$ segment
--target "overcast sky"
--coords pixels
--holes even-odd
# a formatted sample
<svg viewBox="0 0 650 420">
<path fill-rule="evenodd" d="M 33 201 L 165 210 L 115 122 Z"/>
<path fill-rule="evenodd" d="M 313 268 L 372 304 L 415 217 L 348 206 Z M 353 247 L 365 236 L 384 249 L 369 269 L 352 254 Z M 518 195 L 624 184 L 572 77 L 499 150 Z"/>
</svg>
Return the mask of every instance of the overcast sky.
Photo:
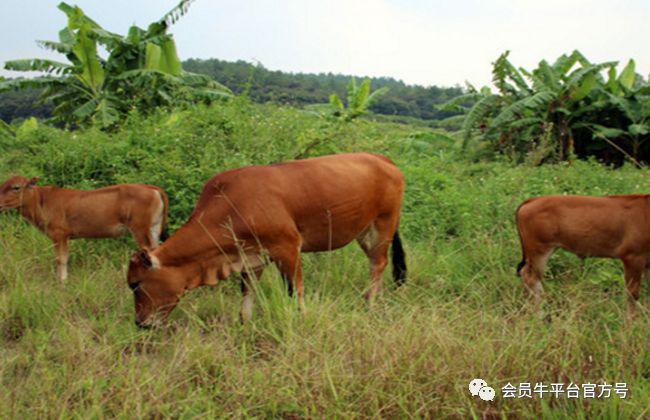
<svg viewBox="0 0 650 420">
<path fill-rule="evenodd" d="M 554 60 L 559 54 L 578 49 L 594 62 L 635 58 L 638 71 L 646 77 L 650 71 L 649 41 L 650 37 L 650 0 L 332 0 L 195 0 L 187 14 L 172 29 L 182 59 L 194 57 L 233 60 L 260 61 L 268 69 L 296 72 L 328 72 L 375 76 L 391 76 L 409 83 L 450 86 L 468 81 L 478 85 L 488 84 L 491 79 L 491 63 L 506 49 L 512 50 L 511 59 L 517 66 L 532 67 L 543 58 Z M 66 23 L 64 14 L 56 9 L 59 0 L 0 0 L 0 61 L 54 55 L 38 48 L 34 41 L 38 39 L 57 39 L 57 33 Z M 70 0 L 108 30 L 124 34 L 132 22 L 143 26 L 160 17 L 176 4 L 178 0 Z M 13 74 L 2 70 L 3 76 Z"/>
</svg>

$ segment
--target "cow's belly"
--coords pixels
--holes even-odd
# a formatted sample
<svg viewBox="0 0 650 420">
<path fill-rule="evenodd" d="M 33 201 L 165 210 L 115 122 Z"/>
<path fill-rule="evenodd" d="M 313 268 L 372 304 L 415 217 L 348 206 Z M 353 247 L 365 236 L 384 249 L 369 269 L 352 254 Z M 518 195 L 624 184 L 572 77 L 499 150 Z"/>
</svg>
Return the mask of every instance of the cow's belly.
<svg viewBox="0 0 650 420">
<path fill-rule="evenodd" d="M 576 223 L 573 229 L 562 229 L 559 235 L 557 245 L 562 248 L 577 255 L 584 257 L 593 257 L 618 258 L 625 247 L 630 238 L 626 237 L 624 229 L 618 229 L 613 226 L 608 226 L 603 223 L 582 227 L 580 223 Z"/>
<path fill-rule="evenodd" d="M 122 236 L 128 233 L 128 229 L 125 225 L 118 223 L 114 224 L 108 224 L 89 226 L 77 226 L 73 228 L 71 238 L 109 238 Z"/>
<path fill-rule="evenodd" d="M 341 220 L 333 219 L 330 224 L 325 220 L 302 224 L 299 228 L 301 236 L 302 244 L 301 248 L 303 252 L 318 252 L 327 251 L 340 248 L 355 240 L 372 221 L 372 218 L 364 218 L 358 217 L 351 220 Z"/>
</svg>

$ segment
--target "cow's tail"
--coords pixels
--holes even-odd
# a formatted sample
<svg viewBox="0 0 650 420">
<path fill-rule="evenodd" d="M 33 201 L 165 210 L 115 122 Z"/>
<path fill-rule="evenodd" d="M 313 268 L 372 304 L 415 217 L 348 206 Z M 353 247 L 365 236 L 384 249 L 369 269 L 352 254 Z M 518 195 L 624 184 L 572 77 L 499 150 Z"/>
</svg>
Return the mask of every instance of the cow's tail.
<svg viewBox="0 0 650 420">
<path fill-rule="evenodd" d="M 166 241 L 169 237 L 168 224 L 168 220 L 169 202 L 168 197 L 164 190 L 160 188 L 157 188 L 163 202 L 163 209 L 162 224 L 160 234 L 160 242 Z"/>
<path fill-rule="evenodd" d="M 529 201 L 527 200 L 518 207 L 515 213 L 515 220 L 516 224 L 522 252 L 522 258 L 517 267 L 516 272 L 517 276 L 521 276 L 521 272 L 526 264 L 526 258 L 524 245 L 519 217 L 519 212 L 522 207 Z"/>
<path fill-rule="evenodd" d="M 405 258 L 405 254 L 399 234 L 398 230 L 396 230 L 392 242 L 391 253 L 393 273 L 393 277 L 395 282 L 398 287 L 405 283 L 406 279 L 407 270 Z"/>
</svg>

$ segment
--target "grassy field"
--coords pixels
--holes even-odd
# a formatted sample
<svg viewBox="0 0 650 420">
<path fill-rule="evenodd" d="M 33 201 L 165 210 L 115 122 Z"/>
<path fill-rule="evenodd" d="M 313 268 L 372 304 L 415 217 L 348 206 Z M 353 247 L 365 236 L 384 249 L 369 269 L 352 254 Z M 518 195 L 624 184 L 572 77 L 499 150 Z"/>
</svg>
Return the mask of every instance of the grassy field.
<svg viewBox="0 0 650 420">
<path fill-rule="evenodd" d="M 600 194 L 649 192 L 650 172 L 629 167 L 613 170 L 588 162 L 537 167 L 516 166 L 504 161 L 474 162 L 461 154 L 451 138 L 423 128 L 362 121 L 340 126 L 296 110 L 236 102 L 229 106 L 133 120 L 125 129 L 112 135 L 93 131 L 70 133 L 40 126 L 23 126 L 16 140 L 0 142 L 0 176 L 15 172 L 42 176 L 45 183 L 86 187 L 136 180 L 162 185 L 171 195 L 172 227 L 180 226 L 190 212 L 201 186 L 214 172 L 251 163 L 264 163 L 291 158 L 308 148 L 311 155 L 358 150 L 382 152 L 394 159 L 406 175 L 407 184 L 401 230 L 406 249 L 409 277 L 405 286 L 395 290 L 387 273 L 384 294 L 369 308 L 361 297 L 369 282 L 367 261 L 356 244 L 332 253 L 303 256 L 307 313 L 301 314 L 287 295 L 276 269 L 268 269 L 260 283 L 253 321 L 243 326 L 237 321 L 240 302 L 239 282 L 235 279 L 187 293 L 165 329 L 142 331 L 134 326 L 133 298 L 125 279 L 126 263 L 135 246 L 133 240 L 72 241 L 69 280 L 55 280 L 53 250 L 49 240 L 13 213 L 0 215 L 0 413 L 9 417 L 278 417 L 282 418 L 391 417 L 575 417 L 642 418 L 650 415 L 650 313 L 644 309 L 632 323 L 625 317 L 625 294 L 620 263 L 608 260 L 585 260 L 560 251 L 551 258 L 544 284 L 547 292 L 541 313 L 529 308 L 521 281 L 514 273 L 521 254 L 512 216 L 517 205 L 530 196 L 554 193 Z M 501 389 L 507 382 L 628 383 L 628 398 L 588 399 L 503 399 Z M 471 397 L 466 386 L 477 376 L 498 390 L 493 403 Z M 650 308 L 647 290 L 643 290 L 642 305 Z"/>
</svg>

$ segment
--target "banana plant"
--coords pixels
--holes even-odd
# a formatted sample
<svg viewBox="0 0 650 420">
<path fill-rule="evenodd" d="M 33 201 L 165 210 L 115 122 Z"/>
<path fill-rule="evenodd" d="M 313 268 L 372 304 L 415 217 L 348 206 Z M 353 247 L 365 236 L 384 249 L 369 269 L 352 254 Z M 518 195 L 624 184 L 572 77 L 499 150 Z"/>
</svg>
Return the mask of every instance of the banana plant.
<svg viewBox="0 0 650 420">
<path fill-rule="evenodd" d="M 368 109 L 377 98 L 384 94 L 389 90 L 386 86 L 371 92 L 371 81 L 367 78 L 363 80 L 361 84 L 357 84 L 356 79 L 352 77 L 347 87 L 347 108 L 336 93 L 330 95 L 329 101 L 332 115 L 342 118 L 346 121 L 350 121 L 366 113 Z"/>
<path fill-rule="evenodd" d="M 607 82 L 598 89 L 598 99 L 591 107 L 599 112 L 597 122 L 586 121 L 581 125 L 592 132 L 593 138 L 603 140 L 622 153 L 638 166 L 643 166 L 640 162 L 644 145 L 649 144 L 650 132 L 650 86 L 636 72 L 636 65 L 634 59 L 629 61 L 619 76 L 614 68 L 610 69 Z"/>
<path fill-rule="evenodd" d="M 491 89 L 485 88 L 475 94 L 473 107 L 466 109 L 466 116 L 462 127 L 465 135 L 464 146 L 477 131 L 479 138 L 489 141 L 498 149 L 511 148 L 523 154 L 531 150 L 542 136 L 550 135 L 554 142 L 558 160 L 565 160 L 574 152 L 575 130 L 581 128 L 589 115 L 591 99 L 605 82 L 602 73 L 614 69 L 617 62 L 591 63 L 577 50 L 568 55 L 564 54 L 552 63 L 542 60 L 533 71 L 515 67 L 508 59 L 509 52 L 502 54 L 493 64 L 493 83 L 497 90 L 494 94 Z"/>
<path fill-rule="evenodd" d="M 62 2 L 58 7 L 68 18 L 67 26 L 59 32 L 59 41 L 37 41 L 41 47 L 63 54 L 69 62 L 40 59 L 13 60 L 5 63 L 5 69 L 16 71 L 38 71 L 45 75 L 36 78 L 16 79 L 0 82 L 0 91 L 24 88 L 42 88 L 41 100 L 50 100 L 54 105 L 54 120 L 69 126 L 97 125 L 106 128 L 116 125 L 133 109 L 146 113 L 160 106 L 173 106 L 199 101 L 209 102 L 231 96 L 231 92 L 222 85 L 204 76 L 183 72 L 172 35 L 167 32 L 169 27 L 187 12 L 192 0 L 184 0 L 160 19 L 150 24 L 146 30 L 133 25 L 125 36 L 107 31 L 84 13 L 81 8 Z M 108 52 L 108 58 L 101 57 L 98 52 L 98 44 Z"/>
</svg>

